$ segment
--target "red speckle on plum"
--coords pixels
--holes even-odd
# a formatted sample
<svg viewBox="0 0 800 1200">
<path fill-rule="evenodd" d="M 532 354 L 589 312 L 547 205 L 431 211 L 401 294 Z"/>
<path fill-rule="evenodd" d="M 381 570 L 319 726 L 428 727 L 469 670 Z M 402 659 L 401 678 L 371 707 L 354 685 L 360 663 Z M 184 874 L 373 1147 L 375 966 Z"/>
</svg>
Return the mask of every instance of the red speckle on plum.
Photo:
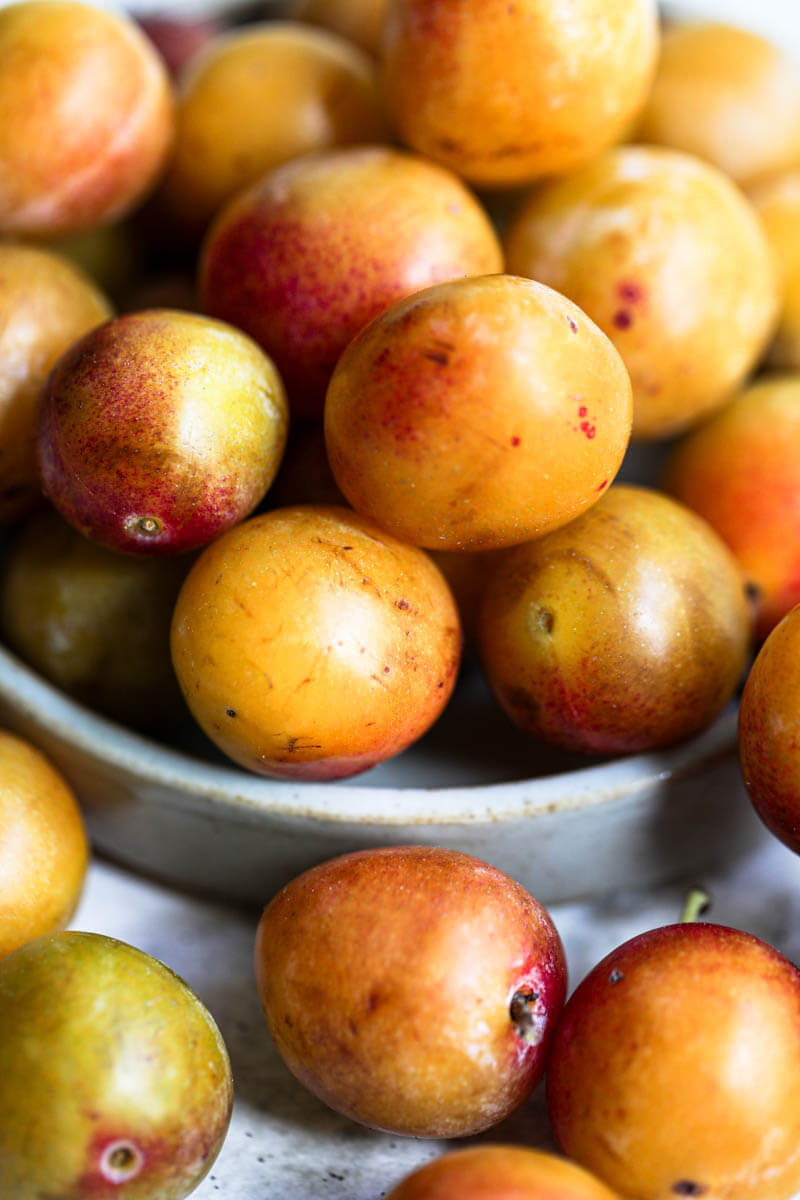
<svg viewBox="0 0 800 1200">
<path fill-rule="evenodd" d="M 596 490 L 599 492 L 603 490 L 607 487 L 608 483 L 608 479 L 604 479 L 598 486 Z"/>
<path fill-rule="evenodd" d="M 612 318 L 612 323 L 618 330 L 625 330 L 630 328 L 633 323 L 633 316 L 628 310 L 622 309 L 616 312 Z"/>
<path fill-rule="evenodd" d="M 574 319 L 568 316 L 568 324 L 571 331 L 575 335 L 578 331 L 578 326 Z"/>
<path fill-rule="evenodd" d="M 520 437 L 516 436 L 512 436 L 511 441 L 511 445 L 514 447 L 518 447 L 521 443 Z"/>
<path fill-rule="evenodd" d="M 639 283 L 632 281 L 621 281 L 618 286 L 617 291 L 619 297 L 624 301 L 635 304 L 644 299 L 645 294 L 644 289 Z"/>
<path fill-rule="evenodd" d="M 581 419 L 587 417 L 588 413 L 587 406 L 581 405 L 578 410 L 578 415 Z"/>
<path fill-rule="evenodd" d="M 581 430 L 589 440 L 596 436 L 596 426 L 585 419 L 580 426 Z"/>
</svg>

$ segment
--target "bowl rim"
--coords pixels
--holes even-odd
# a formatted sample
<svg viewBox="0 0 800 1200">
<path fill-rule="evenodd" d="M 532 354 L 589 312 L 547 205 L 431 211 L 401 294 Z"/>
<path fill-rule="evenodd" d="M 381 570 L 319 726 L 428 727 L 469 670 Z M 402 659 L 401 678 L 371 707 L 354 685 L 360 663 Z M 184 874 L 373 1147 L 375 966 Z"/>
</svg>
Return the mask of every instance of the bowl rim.
<svg viewBox="0 0 800 1200">
<path fill-rule="evenodd" d="M 218 814 L 242 819 L 297 818 L 332 824 L 367 823 L 378 825 L 470 825 L 587 809 L 630 798 L 677 778 L 698 773 L 732 753 L 736 743 L 737 706 L 731 705 L 701 734 L 666 750 L 632 755 L 547 776 L 472 785 L 398 786 L 338 781 L 290 781 L 252 774 L 235 765 L 207 763 L 185 751 L 160 744 L 97 713 L 67 696 L 0 645 L 0 696 L 9 710 L 24 716 L 38 729 L 95 763 L 158 790 L 158 803 L 184 808 L 204 807 Z"/>
</svg>

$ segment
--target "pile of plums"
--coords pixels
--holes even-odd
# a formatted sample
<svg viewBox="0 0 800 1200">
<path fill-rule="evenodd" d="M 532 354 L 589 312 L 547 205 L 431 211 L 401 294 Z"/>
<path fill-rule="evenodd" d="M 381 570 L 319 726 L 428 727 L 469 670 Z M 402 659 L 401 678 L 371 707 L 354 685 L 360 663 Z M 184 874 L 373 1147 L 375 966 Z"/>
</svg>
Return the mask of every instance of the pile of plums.
<svg viewBox="0 0 800 1200">
<path fill-rule="evenodd" d="M 530 738 L 600 758 L 669 746 L 705 729 L 742 688 L 740 739 L 743 780 L 764 824 L 800 853 L 800 68 L 778 48 L 746 30 L 705 22 L 660 26 L 654 0 L 293 0 L 281 21 L 132 19 L 73 0 L 20 0 L 0 9 L 0 524 L 9 535 L 0 580 L 0 633 L 12 650 L 69 694 L 123 723 L 170 739 L 188 717 L 235 763 L 268 776 L 324 780 L 351 776 L 407 749 L 433 725 L 454 693 L 463 653 L 474 654 L 498 704 Z M 547 1075 L 548 1113 L 564 1157 L 486 1143 L 448 1153 L 397 1184 L 391 1200 L 788 1199 L 800 1186 L 800 973 L 778 950 L 739 930 L 694 919 L 642 933 L 600 962 L 568 999 L 565 956 L 554 922 L 535 898 L 496 867 L 442 846 L 355 851 L 306 871 L 270 900 L 257 927 L 255 974 L 269 1032 L 292 1073 L 327 1104 L 365 1125 L 413 1137 L 463 1138 L 494 1127 Z M 67 783 L 32 745 L 0 730 L 0 1198 L 180 1200 L 206 1175 L 224 1139 L 232 1104 L 231 1066 L 213 1018 L 179 978 L 137 949 L 101 936 L 65 931 L 80 896 L 89 851 L 79 807 Z M 659 445 L 667 465 L 657 488 L 615 482 L 631 440 Z"/>
</svg>

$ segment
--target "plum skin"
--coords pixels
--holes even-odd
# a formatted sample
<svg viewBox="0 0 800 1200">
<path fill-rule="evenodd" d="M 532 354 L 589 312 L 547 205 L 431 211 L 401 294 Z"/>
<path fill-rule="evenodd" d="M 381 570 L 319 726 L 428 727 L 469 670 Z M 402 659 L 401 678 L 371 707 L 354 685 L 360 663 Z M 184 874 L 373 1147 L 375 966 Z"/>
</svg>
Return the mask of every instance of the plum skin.
<svg viewBox="0 0 800 1200">
<path fill-rule="evenodd" d="M 283 383 L 270 359 L 243 333 L 224 323 L 191 313 L 154 308 L 115 318 L 81 338 L 59 359 L 42 390 L 38 414 L 37 453 L 44 491 L 62 515 L 80 532 L 112 550 L 145 555 L 170 554 L 195 549 L 247 515 L 263 497 L 277 470 L 286 440 L 288 413 Z"/>
<path fill-rule="evenodd" d="M 39 1200 L 44 1195 L 87 1200 L 183 1200 L 211 1167 L 227 1132 L 233 1099 L 230 1065 L 224 1042 L 207 1009 L 179 977 L 143 951 L 104 935 L 71 931 L 31 941 L 0 962 L 0 1193 L 18 1200 Z"/>
<path fill-rule="evenodd" d="M 800 971 L 773 947 L 748 933 L 716 924 L 688 922 L 643 932 L 608 954 L 581 982 L 566 1005 L 554 1037 L 547 1078 L 548 1115 L 559 1146 L 566 1155 L 600 1177 L 622 1196 L 640 1200 L 678 1195 L 725 1196 L 727 1200 L 784 1200 L 800 1186 L 800 1022 Z"/>
<path fill-rule="evenodd" d="M 460 1137 L 495 1125 L 526 1098 L 543 1073 L 553 1026 L 565 998 L 566 970 L 560 939 L 548 914 L 529 893 L 502 872 L 468 855 L 436 847 L 400 846 L 353 852 L 311 869 L 287 884 L 267 906 L 258 925 L 255 952 L 256 979 L 269 1030 L 285 1062 L 301 1082 L 332 1108 L 368 1126 L 416 1137 Z M 531 1034 L 525 1039 L 509 1008 L 520 993 L 531 1006 Z"/>
<path fill-rule="evenodd" d="M 774 628 L 759 651 L 746 680 L 739 709 L 738 740 L 740 765 L 747 792 L 757 813 L 768 829 L 795 853 L 800 853 L 800 744 L 797 733 L 800 720 L 800 605 L 796 605 Z"/>
</svg>

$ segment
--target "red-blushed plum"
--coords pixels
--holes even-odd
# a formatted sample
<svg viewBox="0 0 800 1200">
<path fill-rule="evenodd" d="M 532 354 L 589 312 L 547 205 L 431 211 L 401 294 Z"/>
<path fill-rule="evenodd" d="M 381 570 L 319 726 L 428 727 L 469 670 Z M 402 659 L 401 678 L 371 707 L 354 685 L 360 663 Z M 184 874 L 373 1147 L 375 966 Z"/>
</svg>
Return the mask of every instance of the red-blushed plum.
<svg viewBox="0 0 800 1200">
<path fill-rule="evenodd" d="M 515 1145 L 489 1144 L 451 1151 L 415 1170 L 389 1192 L 385 1200 L 465 1200 L 617 1200 L 617 1195 L 589 1173 L 576 1165 L 552 1154 Z"/>
<path fill-rule="evenodd" d="M 72 916 L 81 894 L 89 855 L 88 839 L 76 797 L 65 779 L 38 750 L 26 740 L 0 729 L 0 822 L 3 832 L 0 842 L 0 960 L 32 938 L 65 928 Z"/>
<path fill-rule="evenodd" d="M 595 754 L 623 754 L 668 745 L 695 734 L 711 722 L 730 699 L 745 668 L 750 639 L 750 618 L 743 578 L 730 551 L 704 520 L 671 498 L 654 490 L 619 484 L 612 487 L 594 507 L 563 528 L 507 552 L 497 560 L 486 587 L 478 621 L 479 652 L 490 686 L 510 718 L 526 732 L 574 751 Z"/>
<path fill-rule="evenodd" d="M 103 935 L 70 931 L 35 939 L 0 962 L 0 1195 L 18 1200 L 41 1200 L 43 1196 L 87 1200 L 183 1200 L 209 1171 L 224 1141 L 232 1108 L 231 1068 L 223 1039 L 207 1008 L 177 975 L 142 950 Z"/>
<path fill-rule="evenodd" d="M 174 129 L 173 96 L 161 57 L 137 25 L 127 17 L 73 0 L 22 0 L 0 10 L 0 203 L 0 232 L 46 236 L 83 229 L 115 219 L 133 208 L 155 181 L 168 155 Z"/>
<path fill-rule="evenodd" d="M 735 1200 L 788 1200 L 800 1187 L 800 971 L 773 947 L 748 933 L 714 924 L 690 922 L 645 931 L 611 952 L 587 976 L 569 999 L 556 1031 L 548 1068 L 547 1103 L 552 1127 L 563 1152 L 629 1200 L 678 1200 L 682 1197 Z"/>
<path fill-rule="evenodd" d="M 249 332 L 275 361 L 286 384 L 293 411 L 319 416 L 329 379 L 344 348 L 361 328 L 394 302 L 429 285 L 463 276 L 501 272 L 503 254 L 487 214 L 466 186 L 446 168 L 398 150 L 381 147 L 358 147 L 305 157 L 276 169 L 227 205 L 211 229 L 201 259 L 200 288 L 205 310 Z"/>
<path fill-rule="evenodd" d="M 659 63 L 651 91 L 634 134 L 637 141 L 668 146 L 691 153 L 719 167 L 742 186 L 749 186 L 759 179 L 800 164 L 800 68 L 790 50 L 750 30 L 715 21 L 673 21 L 664 32 Z"/>
<path fill-rule="evenodd" d="M 259 503 L 276 473 L 286 440 L 287 408 L 284 388 L 274 365 L 250 338 L 225 323 L 185 311 L 152 309 L 113 318 L 77 342 L 57 362 L 43 390 L 38 413 L 37 453 L 44 490 L 65 518 L 83 534 L 112 549 L 135 554 L 166 554 L 195 549 L 247 515 Z"/>
<path fill-rule="evenodd" d="M 172 661 L 188 706 L 205 732 L 231 759 L 256 772 L 296 779 L 330 779 L 358 773 L 406 748 L 431 726 L 450 698 L 459 663 L 461 636 L 457 607 L 443 576 L 424 552 L 393 539 L 372 522 L 344 508 L 309 505 L 275 510 L 249 519 L 215 540 L 196 561 L 178 596 L 172 624 Z"/>
<path fill-rule="evenodd" d="M 85 273 L 60 254 L 25 244 L 8 242 L 0 245 L 0 527 L 21 519 L 41 501 L 41 486 L 36 458 L 36 410 L 38 395 L 53 364 L 74 341 L 111 316 L 110 303 Z"/>
<path fill-rule="evenodd" d="M 223 204 L 274 167 L 305 154 L 338 146 L 385 141 L 386 126 L 378 91 L 375 63 L 360 48 L 335 34 L 293 22 L 269 21 L 230 31 L 208 43 L 183 72 L 178 87 L 177 126 L 174 148 L 157 199 L 158 206 L 186 233 L 200 234 Z"/>
<path fill-rule="evenodd" d="M 760 649 L 746 680 L 739 711 L 739 755 L 744 782 L 755 810 L 769 829 L 796 853 L 800 853 L 800 604 L 779 622 Z"/>
<path fill-rule="evenodd" d="M 270 901 L 259 922 L 255 951 L 256 980 L 267 1024 L 280 1055 L 300 1081 L 329 1106 L 364 1124 L 400 1134 L 421 1137 L 460 1137 L 491 1127 L 524 1101 L 543 1073 L 553 1030 L 565 997 L 566 969 L 560 938 L 548 914 L 528 892 L 503 872 L 469 855 L 437 847 L 401 846 L 355 852 L 326 862 L 293 879 Z"/>
<path fill-rule="evenodd" d="M 741 393 L 676 445 L 669 457 L 663 479 L 664 488 L 707 520 L 731 549 L 753 589 L 756 640 L 762 641 L 777 623 L 800 599 L 800 374 L 766 378 Z"/>
<path fill-rule="evenodd" d="M 339 359 L 326 396 L 324 419 L 329 460 L 336 481 L 351 505 L 402 539 L 434 550 L 492 550 L 524 541 L 567 522 L 597 501 L 617 472 L 629 440 L 633 399 L 627 371 L 610 341 L 579 308 L 547 286 L 503 274 L 451 281 L 427 289 L 393 305 L 357 335 Z"/>
<path fill-rule="evenodd" d="M 419 152 L 441 161 L 475 184 L 509 186 L 564 171 L 584 163 L 622 136 L 643 104 L 652 79 L 659 43 L 655 0 L 436 0 L 395 0 L 387 8 L 382 39 L 383 82 L 389 114 L 401 138 Z"/>
<path fill-rule="evenodd" d="M 739 387 L 766 351 L 778 317 L 781 287 L 767 239 L 752 204 L 720 170 L 694 157 L 663 148 L 626 146 L 607 151 L 582 169 L 544 185 L 524 200 L 505 233 L 507 269 L 553 286 L 578 304 L 612 339 L 630 372 L 634 393 L 633 437 L 663 438 L 687 428 L 723 402 Z"/>
</svg>

